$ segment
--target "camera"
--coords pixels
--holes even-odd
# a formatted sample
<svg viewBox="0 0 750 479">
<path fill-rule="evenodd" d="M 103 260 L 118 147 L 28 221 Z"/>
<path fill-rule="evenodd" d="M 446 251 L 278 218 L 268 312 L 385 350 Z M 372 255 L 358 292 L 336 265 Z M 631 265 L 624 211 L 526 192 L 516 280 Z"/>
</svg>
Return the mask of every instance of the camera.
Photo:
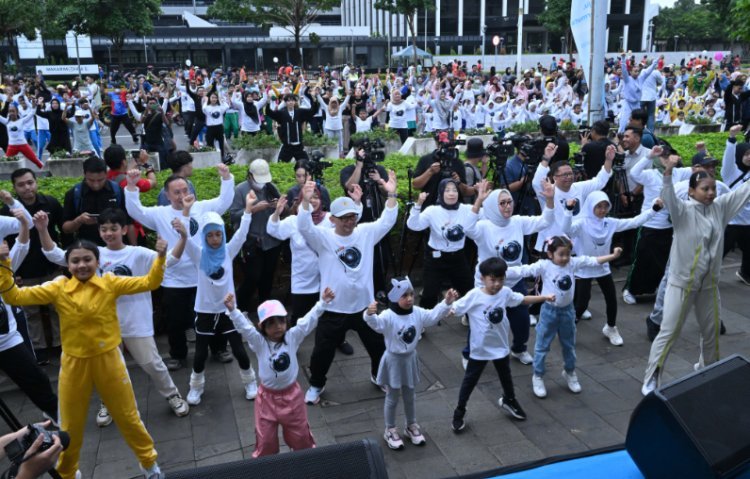
<svg viewBox="0 0 750 479">
<path fill-rule="evenodd" d="M 508 158 L 512 157 L 515 152 L 515 146 L 516 142 L 513 137 L 502 138 L 498 135 L 493 137 L 493 141 L 486 149 L 487 153 L 491 158 L 491 162 L 495 169 L 504 168 L 507 163 Z"/>
<path fill-rule="evenodd" d="M 329 161 L 323 161 L 325 155 L 321 151 L 317 150 L 313 150 L 311 153 L 310 158 L 306 163 L 306 168 L 313 179 L 314 180 L 322 180 L 323 176 L 323 171 L 329 167 L 333 166 L 333 163 Z"/>
<path fill-rule="evenodd" d="M 614 158 L 613 162 L 613 166 L 617 168 L 624 168 L 625 160 L 625 153 L 621 152 L 616 152 Z"/>
<path fill-rule="evenodd" d="M 54 436 L 59 436 L 63 449 L 68 447 L 70 440 L 68 433 L 64 431 L 50 431 L 39 425 L 31 423 L 28 427 L 28 432 L 22 437 L 7 444 L 4 449 L 6 454 L 9 459 L 16 467 L 20 466 L 27 451 L 40 435 L 43 437 L 43 441 L 39 449 L 40 453 L 50 448 L 54 443 Z"/>
<path fill-rule="evenodd" d="M 368 179 L 371 172 L 378 172 L 375 163 L 382 162 L 385 158 L 385 145 L 383 141 L 379 139 L 372 140 L 367 138 L 364 138 L 354 143 L 355 151 L 359 152 L 360 150 L 364 150 L 364 157 L 357 156 L 357 161 L 363 161 L 363 174 L 366 179 Z"/>
</svg>

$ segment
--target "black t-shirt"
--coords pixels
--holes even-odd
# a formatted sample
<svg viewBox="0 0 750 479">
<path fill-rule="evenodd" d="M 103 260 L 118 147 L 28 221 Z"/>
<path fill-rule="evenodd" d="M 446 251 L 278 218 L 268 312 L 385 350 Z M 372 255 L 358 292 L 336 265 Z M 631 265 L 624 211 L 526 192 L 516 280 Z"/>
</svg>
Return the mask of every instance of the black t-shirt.
<svg viewBox="0 0 750 479">
<path fill-rule="evenodd" d="M 568 142 L 563 135 L 558 133 L 556 137 L 557 150 L 550 164 L 560 161 L 568 161 L 570 157 L 570 150 Z"/>
<path fill-rule="evenodd" d="M 604 164 L 606 151 L 607 147 L 614 144 L 608 139 L 602 139 L 604 140 L 591 141 L 584 145 L 581 150 L 584 155 L 583 163 L 586 174 L 589 179 L 594 178 L 599 172 Z"/>
<path fill-rule="evenodd" d="M 421 191 L 430 193 L 423 205 L 423 209 L 427 206 L 435 204 L 437 196 L 438 186 L 441 180 L 447 178 L 453 177 L 449 172 L 441 170 L 441 172 L 431 176 Z M 428 170 L 433 163 L 438 161 L 435 157 L 435 153 L 433 152 L 421 157 L 414 172 L 414 178 L 418 177 Z M 466 184 L 466 173 L 464 164 L 457 158 L 453 158 L 449 165 L 449 170 L 457 173 L 462 184 Z"/>
<path fill-rule="evenodd" d="M 84 212 L 91 214 L 99 214 L 107 208 L 120 208 L 125 212 L 128 219 L 128 224 L 132 222 L 125 209 L 124 193 L 121 187 L 119 190 L 119 195 L 116 195 L 114 190 L 110 181 L 107 181 L 102 189 L 95 191 L 91 190 L 84 181 L 81 186 L 81 194 L 80 203 L 76 209 L 75 200 L 75 186 L 67 191 L 64 199 L 63 210 L 63 222 L 73 220 Z M 77 239 L 85 239 L 93 242 L 98 245 L 102 246 L 105 244 L 99 234 L 99 229 L 97 224 L 91 225 L 82 225 L 75 235 Z"/>
<path fill-rule="evenodd" d="M 373 199 L 368 194 L 366 190 L 365 180 L 366 176 L 363 171 L 358 184 L 362 188 L 363 194 L 362 201 L 363 211 L 359 223 L 372 222 L 378 218 L 373 214 L 373 210 L 383 210 L 385 202 L 385 196 L 379 186 L 375 184 L 374 189 L 380 196 L 380 205 L 373 205 Z M 345 184 L 353 174 L 355 169 L 355 165 L 350 165 L 343 168 L 340 173 L 340 184 L 343 190 L 346 192 Z M 384 167 L 378 164 L 376 169 L 380 176 L 386 181 L 388 181 L 388 172 Z"/>
</svg>

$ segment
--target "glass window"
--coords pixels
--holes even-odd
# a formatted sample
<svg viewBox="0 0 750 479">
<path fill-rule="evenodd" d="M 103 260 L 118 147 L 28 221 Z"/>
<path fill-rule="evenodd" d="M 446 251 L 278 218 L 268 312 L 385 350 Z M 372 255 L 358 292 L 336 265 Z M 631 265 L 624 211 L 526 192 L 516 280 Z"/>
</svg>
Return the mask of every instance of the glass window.
<svg viewBox="0 0 750 479">
<path fill-rule="evenodd" d="M 621 14 L 625 13 L 625 10 L 626 0 L 611 0 L 611 4 L 610 13 L 615 14 Z"/>
</svg>

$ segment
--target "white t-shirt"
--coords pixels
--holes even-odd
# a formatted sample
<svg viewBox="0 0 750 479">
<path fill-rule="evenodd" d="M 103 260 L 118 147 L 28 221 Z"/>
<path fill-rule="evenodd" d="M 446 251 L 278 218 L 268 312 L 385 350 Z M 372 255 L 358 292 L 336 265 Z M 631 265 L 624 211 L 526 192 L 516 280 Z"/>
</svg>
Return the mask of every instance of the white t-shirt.
<svg viewBox="0 0 750 479">
<path fill-rule="evenodd" d="M 393 102 L 389 102 L 385 109 L 389 114 L 389 127 L 396 129 L 404 129 L 408 128 L 407 110 L 412 110 L 416 107 L 414 104 L 403 101 L 397 105 Z"/>
<path fill-rule="evenodd" d="M 524 296 L 505 286 L 497 293 L 493 296 L 483 292 L 481 288 L 474 288 L 463 297 L 453 303 L 452 311 L 454 315 L 467 315 L 469 319 L 470 335 L 469 340 L 470 358 L 477 360 L 492 360 L 504 358 L 510 354 L 509 340 L 509 324 L 505 309 L 509 307 L 515 307 L 522 303 Z"/>
<path fill-rule="evenodd" d="M 591 256 L 576 256 L 570 258 L 569 264 L 562 266 L 558 266 L 551 261 L 546 259 L 540 260 L 533 264 L 529 265 L 524 265 L 508 268 L 508 276 L 517 277 L 541 276 L 543 282 L 542 295 L 546 295 L 555 294 L 555 298 L 554 307 L 564 307 L 570 305 L 573 300 L 575 288 L 575 275 L 577 270 L 586 267 L 594 267 L 599 264 L 596 258 Z"/>
<path fill-rule="evenodd" d="M 236 329 L 243 337 L 252 351 L 256 354 L 258 365 L 258 378 L 263 387 L 274 390 L 281 390 L 287 388 L 295 382 L 298 376 L 299 366 L 297 359 L 297 351 L 304 338 L 313 331 L 317 325 L 319 318 L 326 309 L 323 301 L 318 301 L 312 309 L 291 328 L 287 331 L 282 342 L 277 343 L 268 339 L 260 333 L 254 325 L 236 308 L 228 314 Z"/>
<path fill-rule="evenodd" d="M 25 116 L 12 121 L 5 117 L 0 116 L 0 122 L 6 126 L 8 137 L 8 145 L 15 146 L 27 144 L 25 137 L 24 130 L 26 128 L 26 124 L 30 122 L 33 127 L 33 123 L 34 115 L 32 110 L 28 110 L 29 113 Z"/>
<path fill-rule="evenodd" d="M 228 108 L 228 106 L 223 100 L 220 104 L 214 105 L 207 104 L 203 106 L 203 111 L 205 115 L 206 119 L 206 126 L 212 126 L 223 125 L 224 118 L 224 114 Z"/>
<path fill-rule="evenodd" d="M 350 236 L 338 236 L 333 229 L 315 228 L 309 211 L 300 206 L 297 218 L 299 231 L 312 250 L 318 254 L 322 288 L 329 287 L 336 292 L 336 298 L 325 308 L 329 311 L 348 314 L 363 312 L 374 298 L 373 267 L 374 247 L 390 230 L 396 222 L 398 214 L 398 206 L 391 208 L 386 206 L 381 215 L 375 222 L 357 225 Z"/>
<path fill-rule="evenodd" d="M 358 115 L 354 117 L 356 128 L 356 133 L 366 132 L 370 132 L 372 127 L 372 123 L 373 117 L 369 116 L 364 120 L 360 119 Z"/>
<path fill-rule="evenodd" d="M 406 223 L 410 230 L 419 231 L 429 228 L 430 232 L 428 243 L 431 249 L 446 252 L 455 252 L 463 249 L 467 230 L 475 225 L 479 216 L 472 211 L 472 206 L 460 203 L 458 209 L 450 210 L 438 205 L 427 206 L 424 211 L 414 206 Z"/>
<path fill-rule="evenodd" d="M 427 327 L 433 326 L 448 314 L 450 307 L 442 300 L 435 308 L 428 310 L 414 305 L 411 315 L 399 315 L 389 308 L 378 315 L 368 315 L 366 310 L 363 314 L 364 319 L 370 328 L 384 336 L 386 350 L 391 353 L 400 354 L 406 354 L 415 351 L 418 343 L 421 338 L 422 330 Z"/>
</svg>

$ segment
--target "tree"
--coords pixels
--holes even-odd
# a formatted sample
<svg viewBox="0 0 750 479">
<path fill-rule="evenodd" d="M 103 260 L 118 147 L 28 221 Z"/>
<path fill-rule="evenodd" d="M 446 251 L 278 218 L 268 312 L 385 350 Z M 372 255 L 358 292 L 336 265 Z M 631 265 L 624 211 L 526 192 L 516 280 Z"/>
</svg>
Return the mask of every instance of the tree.
<svg viewBox="0 0 750 479">
<path fill-rule="evenodd" d="M 721 40 L 724 36 L 719 26 L 721 22 L 716 11 L 709 6 L 697 4 L 692 0 L 679 0 L 671 7 L 661 9 L 659 15 L 654 18 L 654 35 L 656 39 L 669 42 L 674 36 L 678 36 L 689 45 L 692 44 L 706 42 L 714 39 Z"/>
<path fill-rule="evenodd" d="M 416 16 L 418 11 L 421 10 L 425 12 L 435 10 L 434 1 L 422 0 L 376 0 L 374 7 L 381 10 L 387 11 L 393 14 L 400 14 L 406 17 L 408 27 L 412 38 L 413 54 L 413 63 L 417 64 L 417 39 Z"/>
<path fill-rule="evenodd" d="M 23 35 L 32 40 L 36 39 L 37 33 L 37 29 L 41 29 L 44 25 L 44 3 L 35 1 L 29 2 L 8 1 L 2 0 L 0 3 L 0 30 L 1 38 L 6 40 L 12 57 L 17 65 L 19 60 L 15 40 L 18 35 Z M 0 71 L 2 71 L 4 62 L 0 60 Z"/>
<path fill-rule="evenodd" d="M 263 26 L 276 25 L 292 33 L 295 41 L 295 52 L 293 56 L 301 66 L 303 61 L 301 53 L 301 39 L 302 33 L 307 26 L 314 22 L 320 13 L 331 9 L 340 5 L 340 0 L 218 0 L 208 8 L 207 14 L 209 17 L 223 20 L 239 22 L 247 22 Z"/>
<path fill-rule="evenodd" d="M 750 41 L 750 24 L 748 24 L 747 19 L 750 14 L 750 0 L 737 0 L 731 8 L 731 16 L 726 18 L 732 18 L 729 22 L 733 32 L 732 41 L 735 38 L 739 38 L 745 41 Z"/>
<path fill-rule="evenodd" d="M 572 0 L 547 0 L 545 11 L 537 15 L 537 19 L 541 25 L 545 27 L 553 36 L 564 35 L 565 37 L 566 48 L 572 59 L 571 34 L 569 23 L 570 23 Z M 518 48 L 522 48 L 519 44 Z"/>
<path fill-rule="evenodd" d="M 160 0 L 56 0 L 58 4 L 57 9 L 57 22 L 66 30 L 72 30 L 78 34 L 104 37 L 110 40 L 114 49 L 116 58 L 120 61 L 126 35 L 129 32 L 137 36 L 143 36 L 151 34 L 153 30 L 153 18 L 161 13 Z"/>
</svg>

